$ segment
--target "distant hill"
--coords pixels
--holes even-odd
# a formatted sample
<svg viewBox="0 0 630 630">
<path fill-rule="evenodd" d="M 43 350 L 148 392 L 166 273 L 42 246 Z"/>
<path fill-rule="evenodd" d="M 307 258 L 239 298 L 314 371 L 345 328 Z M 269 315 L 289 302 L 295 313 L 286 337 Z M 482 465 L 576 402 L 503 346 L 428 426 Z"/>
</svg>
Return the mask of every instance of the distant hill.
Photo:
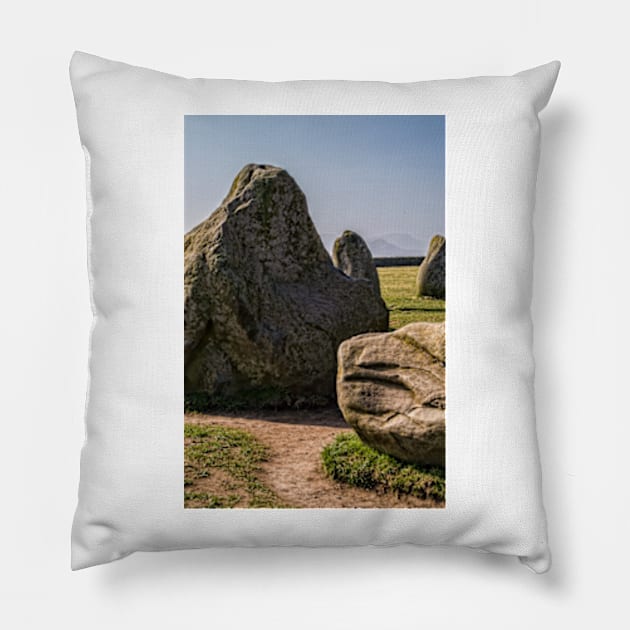
<svg viewBox="0 0 630 630">
<path fill-rule="evenodd" d="M 403 233 L 391 233 L 385 235 L 381 238 L 388 243 L 397 248 L 408 251 L 412 251 L 414 256 L 419 256 L 425 253 L 426 244 L 417 238 L 409 234 Z"/>
<path fill-rule="evenodd" d="M 388 240 L 384 238 L 380 238 L 368 241 L 368 245 L 373 256 L 376 257 L 398 257 L 417 256 L 421 254 L 420 249 L 409 249 L 400 247 L 392 243 Z"/>
<path fill-rule="evenodd" d="M 377 258 L 400 257 L 419 257 L 425 254 L 426 245 L 416 238 L 408 234 L 398 233 L 392 233 L 366 240 L 373 257 Z M 339 235 L 324 233 L 320 235 L 323 243 L 327 250 L 331 253 L 335 240 Z"/>
</svg>

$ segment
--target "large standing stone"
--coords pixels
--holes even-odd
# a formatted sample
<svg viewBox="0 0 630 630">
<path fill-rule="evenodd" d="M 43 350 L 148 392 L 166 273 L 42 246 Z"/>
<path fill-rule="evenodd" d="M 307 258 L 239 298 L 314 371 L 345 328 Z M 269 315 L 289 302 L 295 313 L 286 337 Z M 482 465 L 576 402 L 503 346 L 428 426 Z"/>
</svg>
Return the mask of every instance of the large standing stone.
<svg viewBox="0 0 630 630">
<path fill-rule="evenodd" d="M 445 280 L 446 246 L 445 237 L 436 234 L 431 240 L 427 254 L 419 267 L 416 283 L 416 292 L 417 296 L 429 296 L 441 299 L 445 299 Z"/>
<path fill-rule="evenodd" d="M 409 463 L 429 465 L 445 465 L 445 323 L 412 323 L 394 332 L 381 334 L 363 334 L 347 340 L 339 347 L 339 367 L 337 381 L 338 403 L 346 421 L 353 427 L 364 442 L 376 449 Z"/>
<path fill-rule="evenodd" d="M 251 393 L 277 391 L 296 397 L 311 395 L 333 396 L 335 391 L 336 353 L 341 341 L 362 332 L 384 330 L 388 328 L 388 312 L 382 300 L 374 294 L 368 281 L 350 278 L 335 268 L 319 237 L 309 215 L 304 194 L 286 170 L 271 166 L 248 165 L 237 175 L 225 200 L 211 216 L 185 235 L 184 306 L 185 390 L 227 397 L 244 396 Z"/>
<path fill-rule="evenodd" d="M 335 242 L 333 248 L 333 264 L 347 275 L 353 278 L 364 279 L 370 282 L 376 294 L 380 296 L 380 286 L 379 279 L 375 264 L 369 248 L 362 237 L 358 234 L 347 229 Z"/>
</svg>

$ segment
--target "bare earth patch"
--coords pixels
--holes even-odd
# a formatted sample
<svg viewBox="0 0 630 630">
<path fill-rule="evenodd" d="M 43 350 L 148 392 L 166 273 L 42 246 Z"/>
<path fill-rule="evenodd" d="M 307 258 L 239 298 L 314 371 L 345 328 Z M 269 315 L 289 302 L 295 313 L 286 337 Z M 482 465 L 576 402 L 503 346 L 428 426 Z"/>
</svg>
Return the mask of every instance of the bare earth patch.
<svg viewBox="0 0 630 630">
<path fill-rule="evenodd" d="M 269 448 L 269 460 L 261 464 L 260 481 L 275 493 L 283 506 L 301 508 L 420 508 L 442 507 L 442 503 L 404 495 L 398 497 L 393 494 L 364 489 L 336 482 L 326 476 L 321 461 L 321 450 L 340 433 L 351 431 L 336 407 L 313 410 L 293 410 L 225 413 L 220 415 L 190 414 L 185 416 L 186 423 L 217 425 L 244 430 L 248 432 Z M 216 479 L 223 486 L 227 480 L 218 475 Z M 225 488 L 215 488 L 225 493 Z"/>
</svg>

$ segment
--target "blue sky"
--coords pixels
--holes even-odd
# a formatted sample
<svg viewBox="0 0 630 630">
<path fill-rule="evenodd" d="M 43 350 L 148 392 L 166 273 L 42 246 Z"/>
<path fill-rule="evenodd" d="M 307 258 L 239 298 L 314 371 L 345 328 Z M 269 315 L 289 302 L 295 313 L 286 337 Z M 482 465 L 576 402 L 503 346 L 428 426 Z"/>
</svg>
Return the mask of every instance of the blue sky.
<svg viewBox="0 0 630 630">
<path fill-rule="evenodd" d="M 283 167 L 291 174 L 305 193 L 311 216 L 325 243 L 350 228 L 369 241 L 393 234 L 406 236 L 420 242 L 424 251 L 433 233 L 444 233 L 445 122 L 443 116 L 185 116 L 185 231 L 189 230 L 207 217 L 220 205 L 238 171 L 247 163 L 263 163 Z"/>
</svg>

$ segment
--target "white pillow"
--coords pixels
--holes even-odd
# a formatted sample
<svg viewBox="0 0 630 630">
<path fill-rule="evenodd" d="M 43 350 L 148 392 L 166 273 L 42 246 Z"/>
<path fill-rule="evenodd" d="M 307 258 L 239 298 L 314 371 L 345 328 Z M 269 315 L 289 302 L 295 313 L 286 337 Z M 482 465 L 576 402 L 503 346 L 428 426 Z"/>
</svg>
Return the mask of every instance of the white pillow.
<svg viewBox="0 0 630 630">
<path fill-rule="evenodd" d="M 89 264 L 94 321 L 91 343 L 87 436 L 82 455 L 79 500 L 72 531 L 72 568 L 77 569 L 118 559 L 136 551 L 224 546 L 460 545 L 517 557 L 536 572 L 545 572 L 550 564 L 535 427 L 530 299 L 532 270 L 532 222 L 540 141 L 538 114 L 549 100 L 560 66 L 557 61 L 510 77 L 487 77 L 402 84 L 315 81 L 274 83 L 179 78 L 77 52 L 70 67 L 82 146 L 86 157 L 89 229 Z M 447 357 L 446 505 L 444 509 L 183 509 L 183 378 L 182 237 L 184 230 L 184 116 L 193 114 L 322 115 L 445 115 L 446 121 Z"/>
</svg>

